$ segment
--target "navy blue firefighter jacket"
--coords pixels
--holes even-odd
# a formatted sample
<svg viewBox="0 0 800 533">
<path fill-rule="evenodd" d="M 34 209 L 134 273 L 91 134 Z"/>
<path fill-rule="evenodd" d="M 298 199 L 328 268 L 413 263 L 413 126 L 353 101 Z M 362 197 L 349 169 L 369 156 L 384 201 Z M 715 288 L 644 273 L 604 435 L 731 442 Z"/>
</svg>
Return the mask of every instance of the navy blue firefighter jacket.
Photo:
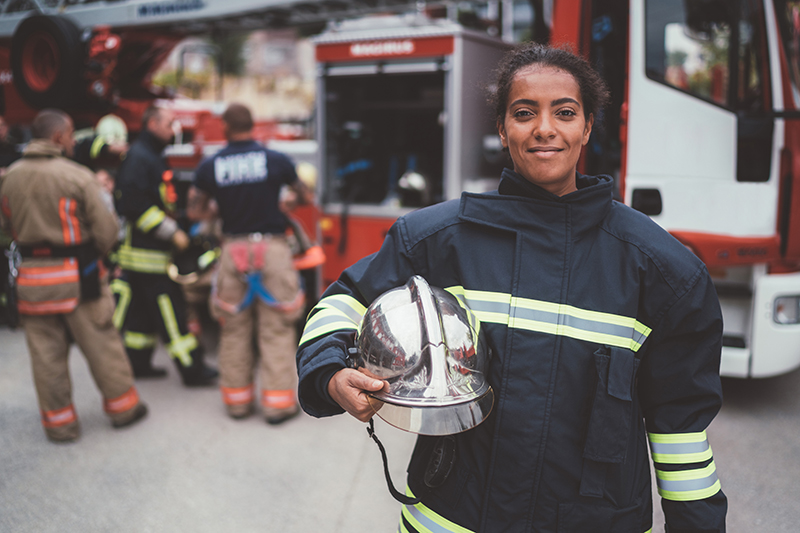
<svg viewBox="0 0 800 533">
<path fill-rule="evenodd" d="M 331 375 L 345 366 L 346 355 L 366 307 L 381 293 L 404 284 L 415 273 L 464 300 L 480 320 L 493 353 L 488 378 L 496 394 L 493 412 L 481 425 L 456 436 L 456 463 L 443 484 L 432 489 L 423 482 L 436 437 L 419 436 L 408 469 L 408 491 L 423 499 L 420 505 L 403 507 L 401 531 L 646 533 L 653 527 L 648 441 L 669 533 L 725 532 L 726 504 L 705 430 L 721 407 L 720 363 L 722 320 L 715 289 L 703 263 L 649 218 L 612 199 L 613 181 L 608 176 L 577 176 L 578 191 L 558 198 L 506 169 L 496 192 L 481 194 L 464 193 L 461 198 L 419 210 L 397 219 L 379 251 L 351 266 L 332 284 L 309 316 L 297 355 L 300 402 L 305 411 L 318 418 L 343 412 L 326 391 Z"/>
</svg>

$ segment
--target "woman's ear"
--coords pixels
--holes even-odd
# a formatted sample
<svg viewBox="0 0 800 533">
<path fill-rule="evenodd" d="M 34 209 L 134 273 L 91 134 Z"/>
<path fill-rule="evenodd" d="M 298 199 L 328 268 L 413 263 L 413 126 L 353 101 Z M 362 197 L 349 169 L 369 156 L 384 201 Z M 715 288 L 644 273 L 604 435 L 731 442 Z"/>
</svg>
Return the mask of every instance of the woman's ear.
<svg viewBox="0 0 800 533">
<path fill-rule="evenodd" d="M 497 122 L 497 126 L 499 137 L 500 135 L 502 145 L 504 149 L 508 149 L 508 146 L 506 134 L 503 122 L 499 119 Z"/>
<path fill-rule="evenodd" d="M 587 144 L 590 137 L 593 125 L 593 114 L 590 113 L 586 122 L 585 127 L 582 144 L 584 146 Z"/>
</svg>

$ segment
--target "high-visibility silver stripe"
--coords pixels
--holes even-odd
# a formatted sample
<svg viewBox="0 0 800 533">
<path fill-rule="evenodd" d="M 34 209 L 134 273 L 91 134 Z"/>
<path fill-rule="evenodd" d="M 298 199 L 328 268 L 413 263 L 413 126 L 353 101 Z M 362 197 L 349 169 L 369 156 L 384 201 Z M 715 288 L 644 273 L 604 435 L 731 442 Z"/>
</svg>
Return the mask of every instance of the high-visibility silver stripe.
<svg viewBox="0 0 800 533">
<path fill-rule="evenodd" d="M 474 312 L 502 314 L 503 315 L 510 316 L 510 311 L 511 307 L 510 303 L 495 302 L 476 300 L 466 297 L 468 307 Z"/>
<path fill-rule="evenodd" d="M 558 325 L 564 325 L 585 331 L 616 336 L 628 339 L 633 339 L 643 337 L 631 327 L 622 326 L 584 319 L 569 315 L 550 312 L 541 310 L 537 310 L 515 307 L 514 312 L 515 318 L 531 320 Z"/>
<path fill-rule="evenodd" d="M 713 473 L 705 477 L 699 479 L 683 480 L 669 480 L 657 478 L 657 483 L 660 490 L 672 492 L 685 492 L 698 490 L 702 490 L 710 488 L 719 480 L 715 470 Z"/>
<path fill-rule="evenodd" d="M 512 305 L 508 303 L 473 299 L 466 295 L 467 306 L 485 322 L 492 322 L 508 324 L 513 322 L 514 327 L 520 327 L 518 320 L 524 320 L 562 327 L 571 328 L 576 331 L 570 336 L 581 335 L 577 332 L 585 332 L 592 335 L 596 334 L 616 337 L 624 346 L 636 351 L 647 338 L 647 333 L 638 330 L 634 327 L 578 317 L 570 314 L 530 308 Z M 650 330 L 645 327 L 646 332 Z"/>
<path fill-rule="evenodd" d="M 338 299 L 325 299 L 320 302 L 319 307 L 322 307 L 322 313 L 326 307 L 331 307 L 343 313 L 351 320 L 357 324 L 363 319 L 363 315 L 344 302 Z"/>
<path fill-rule="evenodd" d="M 332 314 L 329 316 L 324 316 L 320 317 L 316 320 L 313 319 L 317 317 L 312 317 L 308 324 L 306 328 L 306 333 L 309 333 L 333 323 L 344 322 L 350 322 L 343 319 L 341 315 Z M 356 329 L 358 323 L 353 323 L 352 328 Z"/>
<path fill-rule="evenodd" d="M 420 510 L 413 506 L 405 505 L 405 511 L 418 521 L 420 526 L 426 528 L 423 533 L 453 533 L 451 529 L 445 527 L 435 522 L 423 514 Z"/>
<path fill-rule="evenodd" d="M 651 450 L 653 454 L 666 455 L 678 455 L 700 453 L 707 451 L 709 448 L 709 444 L 707 440 L 701 442 L 683 443 L 667 443 L 653 442 L 651 439 L 650 444 Z"/>
</svg>

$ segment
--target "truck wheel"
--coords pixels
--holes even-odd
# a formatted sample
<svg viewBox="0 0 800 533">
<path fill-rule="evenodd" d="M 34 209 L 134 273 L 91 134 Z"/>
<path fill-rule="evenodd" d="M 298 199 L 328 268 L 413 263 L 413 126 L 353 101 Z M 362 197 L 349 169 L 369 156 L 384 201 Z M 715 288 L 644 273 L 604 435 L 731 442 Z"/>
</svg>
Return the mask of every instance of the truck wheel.
<svg viewBox="0 0 800 533">
<path fill-rule="evenodd" d="M 83 57 L 80 33 L 75 24 L 65 18 L 57 16 L 35 15 L 22 20 L 12 37 L 11 50 L 11 63 L 14 85 L 26 103 L 36 108 L 51 107 L 72 107 L 76 105 Z"/>
</svg>

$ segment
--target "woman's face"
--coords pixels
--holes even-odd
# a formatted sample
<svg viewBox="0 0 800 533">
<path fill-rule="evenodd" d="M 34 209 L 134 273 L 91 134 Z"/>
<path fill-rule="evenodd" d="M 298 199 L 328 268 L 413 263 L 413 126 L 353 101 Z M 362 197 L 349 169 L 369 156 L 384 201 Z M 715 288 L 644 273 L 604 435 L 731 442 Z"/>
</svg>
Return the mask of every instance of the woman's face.
<svg viewBox="0 0 800 533">
<path fill-rule="evenodd" d="M 531 182 L 558 196 L 564 195 L 576 190 L 575 177 L 576 167 L 582 148 L 589 140 L 593 119 L 590 114 L 588 122 L 584 116 L 583 104 L 578 83 L 570 73 L 551 67 L 532 65 L 519 70 L 514 76 L 508 97 L 505 117 L 498 127 L 503 146 L 509 149 L 515 171 Z"/>
</svg>

